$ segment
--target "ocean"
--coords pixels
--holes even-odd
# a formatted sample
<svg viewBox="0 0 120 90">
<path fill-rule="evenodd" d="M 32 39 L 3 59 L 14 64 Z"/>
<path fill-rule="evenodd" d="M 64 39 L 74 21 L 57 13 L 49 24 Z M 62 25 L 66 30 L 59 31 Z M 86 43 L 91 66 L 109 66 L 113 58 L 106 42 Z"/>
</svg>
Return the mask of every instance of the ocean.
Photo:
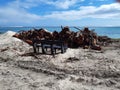
<svg viewBox="0 0 120 90">
<path fill-rule="evenodd" d="M 107 36 L 111 38 L 120 38 L 120 27 L 89 27 L 90 30 L 95 30 L 95 31 L 98 35 Z M 4 33 L 8 31 L 13 31 L 18 32 L 22 30 L 30 30 L 36 28 L 37 29 L 44 28 L 51 32 L 55 31 L 55 30 L 59 32 L 60 30 L 61 32 L 61 27 L 49 27 L 45 26 L 47 27 L 0 27 L 0 33 Z M 73 27 L 70 27 L 70 30 L 75 31 L 79 31 Z M 78 27 L 82 30 L 84 27 Z"/>
</svg>

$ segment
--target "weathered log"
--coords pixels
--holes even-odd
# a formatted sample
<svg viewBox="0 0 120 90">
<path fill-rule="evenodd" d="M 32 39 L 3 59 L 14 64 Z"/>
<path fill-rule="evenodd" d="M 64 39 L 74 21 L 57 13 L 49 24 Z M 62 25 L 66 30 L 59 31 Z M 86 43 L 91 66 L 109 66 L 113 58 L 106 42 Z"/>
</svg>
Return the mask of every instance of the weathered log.
<svg viewBox="0 0 120 90">
<path fill-rule="evenodd" d="M 73 27 L 80 31 L 76 32 L 71 31 L 69 27 L 68 26 L 64 27 L 61 26 L 61 30 L 62 29 L 59 33 L 56 31 L 55 31 L 52 33 L 51 33 L 46 30 L 42 28 L 40 29 L 35 29 L 34 27 L 34 30 L 24 31 L 22 31 L 12 36 L 18 38 L 26 42 L 31 45 L 32 45 L 32 41 L 35 40 L 39 40 L 43 39 L 50 40 L 61 40 L 69 46 L 67 47 L 73 47 L 77 48 L 82 46 L 84 48 L 91 48 L 97 50 L 102 50 L 100 49 L 102 48 L 97 46 L 99 40 L 100 41 L 109 41 L 110 39 L 106 37 L 99 37 L 96 35 L 98 34 L 93 31 L 95 30 L 90 30 L 86 27 L 82 30 L 77 27 Z"/>
</svg>

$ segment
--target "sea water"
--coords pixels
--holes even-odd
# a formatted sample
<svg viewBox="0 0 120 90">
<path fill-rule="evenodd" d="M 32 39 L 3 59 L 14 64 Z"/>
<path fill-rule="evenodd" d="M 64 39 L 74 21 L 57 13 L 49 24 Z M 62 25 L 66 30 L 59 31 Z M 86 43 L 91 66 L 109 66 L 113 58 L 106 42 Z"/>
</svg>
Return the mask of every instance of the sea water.
<svg viewBox="0 0 120 90">
<path fill-rule="evenodd" d="M 98 35 L 107 36 L 113 38 L 120 38 L 120 27 L 89 27 L 90 30 L 95 30 L 95 31 Z M 51 27 L 46 26 L 42 27 L 0 27 L 0 33 L 4 33 L 8 31 L 13 31 L 18 32 L 23 30 L 28 31 L 26 30 L 31 30 L 35 28 L 37 29 L 44 28 L 51 32 L 55 31 L 55 30 L 59 32 L 61 31 L 61 27 L 56 27 L 58 26 L 54 27 Z M 70 30 L 75 31 L 79 31 L 73 27 L 70 27 Z M 85 28 L 83 27 L 77 27 L 80 28 L 82 30 Z"/>
</svg>

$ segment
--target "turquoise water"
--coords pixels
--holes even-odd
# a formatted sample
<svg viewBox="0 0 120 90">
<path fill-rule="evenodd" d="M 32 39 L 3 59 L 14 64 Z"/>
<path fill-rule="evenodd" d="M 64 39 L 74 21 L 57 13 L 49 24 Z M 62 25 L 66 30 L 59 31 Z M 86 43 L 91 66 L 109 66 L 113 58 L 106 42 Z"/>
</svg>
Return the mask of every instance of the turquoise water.
<svg viewBox="0 0 120 90">
<path fill-rule="evenodd" d="M 94 29 L 97 34 L 100 35 L 104 35 L 108 36 L 112 38 L 120 38 L 120 27 L 89 27 L 90 30 Z M 43 28 L 47 29 L 48 31 L 53 32 L 54 30 L 59 31 L 61 31 L 61 27 L 0 27 L 0 33 L 5 33 L 7 31 L 13 31 L 17 32 L 23 30 L 30 30 L 34 28 L 38 29 Z M 73 27 L 71 27 L 69 28 L 73 31 L 79 31 Z M 78 27 L 82 30 L 84 27 Z"/>
</svg>

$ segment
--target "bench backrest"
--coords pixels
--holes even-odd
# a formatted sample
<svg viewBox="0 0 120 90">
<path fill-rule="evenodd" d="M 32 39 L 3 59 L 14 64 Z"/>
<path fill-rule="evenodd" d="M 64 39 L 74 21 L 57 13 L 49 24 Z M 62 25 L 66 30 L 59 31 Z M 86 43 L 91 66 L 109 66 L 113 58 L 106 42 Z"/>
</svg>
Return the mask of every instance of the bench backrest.
<svg viewBox="0 0 120 90">
<path fill-rule="evenodd" d="M 39 44 L 39 43 L 44 44 L 51 44 L 60 45 L 64 45 L 64 42 L 63 41 L 55 40 L 38 40 L 34 41 L 34 43 Z"/>
</svg>

